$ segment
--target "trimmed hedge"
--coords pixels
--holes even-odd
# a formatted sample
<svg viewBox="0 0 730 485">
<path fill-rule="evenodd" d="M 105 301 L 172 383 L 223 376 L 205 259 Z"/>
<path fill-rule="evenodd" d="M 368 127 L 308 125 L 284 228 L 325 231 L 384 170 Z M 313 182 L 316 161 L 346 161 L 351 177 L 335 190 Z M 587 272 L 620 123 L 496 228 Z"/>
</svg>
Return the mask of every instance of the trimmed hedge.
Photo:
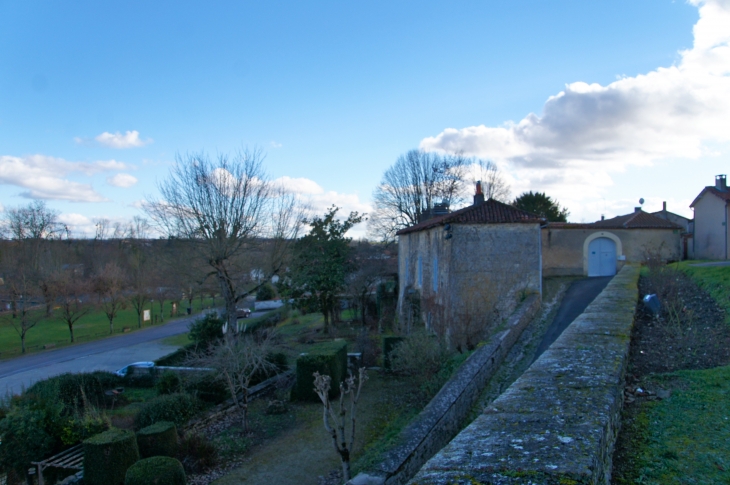
<svg viewBox="0 0 730 485">
<path fill-rule="evenodd" d="M 144 458 L 155 456 L 165 456 L 172 457 L 176 456 L 179 447 L 177 430 L 174 422 L 161 421 L 146 427 L 137 432 L 137 440 L 140 456 Z"/>
<path fill-rule="evenodd" d="M 314 345 L 307 354 L 303 354 L 297 359 L 296 368 L 296 381 L 291 393 L 291 400 L 299 400 L 319 402 L 319 398 L 314 389 L 314 372 L 331 376 L 330 398 L 336 397 L 339 393 L 339 385 L 347 377 L 347 343 L 344 339 Z"/>
<path fill-rule="evenodd" d="M 277 309 L 269 311 L 265 314 L 259 317 L 239 320 L 239 324 L 243 333 L 251 333 L 266 328 L 275 326 L 287 318 L 290 310 L 289 305 L 285 305 Z"/>
<path fill-rule="evenodd" d="M 159 421 L 170 421 L 179 426 L 183 425 L 199 411 L 199 403 L 194 397 L 186 393 L 175 393 L 173 394 L 159 396 L 145 403 L 141 408 L 136 418 L 136 427 L 139 429 L 149 426 Z"/>
<path fill-rule="evenodd" d="M 154 361 L 156 366 L 178 366 L 185 363 L 189 356 L 189 353 L 196 349 L 196 344 L 193 342 L 182 347 L 177 350 L 158 359 Z"/>
<path fill-rule="evenodd" d="M 387 370 L 391 370 L 391 354 L 395 347 L 404 340 L 403 337 L 389 336 L 383 336 L 382 339 L 382 345 L 383 367 Z"/>
<path fill-rule="evenodd" d="M 139 460 L 139 454 L 136 437 L 131 430 L 111 429 L 88 439 L 83 442 L 84 454 L 84 485 L 122 485 L 125 481 L 125 475 L 129 467 Z"/>
<path fill-rule="evenodd" d="M 163 456 L 156 456 L 140 460 L 127 470 L 124 485 L 186 485 L 186 476 L 181 462 L 174 458 Z"/>
<path fill-rule="evenodd" d="M 97 371 L 90 373 L 80 373 L 76 374 L 68 373 L 63 374 L 39 381 L 25 391 L 24 395 L 34 395 L 40 398 L 63 403 L 65 415 L 76 412 L 79 408 L 83 408 L 87 403 L 97 407 L 105 407 L 105 396 L 104 391 L 118 387 L 123 383 L 122 378 L 110 372 Z"/>
</svg>

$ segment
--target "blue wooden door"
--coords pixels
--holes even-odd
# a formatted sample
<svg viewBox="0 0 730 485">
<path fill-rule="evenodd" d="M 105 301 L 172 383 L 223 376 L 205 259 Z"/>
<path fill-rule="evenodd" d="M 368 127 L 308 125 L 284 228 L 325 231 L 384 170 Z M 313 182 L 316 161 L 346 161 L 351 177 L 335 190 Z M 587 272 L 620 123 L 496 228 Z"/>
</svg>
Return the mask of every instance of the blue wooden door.
<svg viewBox="0 0 730 485">
<path fill-rule="evenodd" d="M 588 276 L 611 276 L 616 274 L 616 246 L 614 241 L 608 238 L 601 237 L 593 240 L 589 243 L 588 253 Z"/>
</svg>

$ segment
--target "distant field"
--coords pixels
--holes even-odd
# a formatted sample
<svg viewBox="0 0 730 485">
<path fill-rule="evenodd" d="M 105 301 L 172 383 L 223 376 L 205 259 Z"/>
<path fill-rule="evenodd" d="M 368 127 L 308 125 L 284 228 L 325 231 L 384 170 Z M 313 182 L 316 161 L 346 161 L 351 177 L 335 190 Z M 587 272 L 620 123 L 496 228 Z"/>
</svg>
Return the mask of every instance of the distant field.
<svg viewBox="0 0 730 485">
<path fill-rule="evenodd" d="M 69 331 L 67 325 L 56 317 L 42 319 L 37 325 L 29 330 L 26 335 L 26 348 L 28 353 L 42 351 L 45 346 L 59 347 L 71 344 Z M 108 319 L 102 311 L 95 311 L 81 318 L 74 327 L 74 333 L 76 344 L 104 338 L 110 336 Z M 0 317 L 0 359 L 5 359 L 21 355 L 21 343 L 20 336 L 13 327 L 13 321 L 11 312 L 1 312 Z M 119 312 L 114 321 L 114 335 L 123 333 L 125 326 L 131 331 L 139 330 L 136 311 L 129 307 Z M 212 307 L 213 303 L 212 299 L 204 299 L 201 307 L 201 300 L 196 300 L 193 305 L 193 314 L 200 313 L 202 309 Z M 172 305 L 172 301 L 165 301 L 164 308 L 165 322 L 169 321 Z M 153 313 L 159 314 L 159 305 L 156 301 Z M 177 318 L 186 315 L 184 305 Z M 143 329 L 151 326 L 149 322 L 143 324 Z"/>
</svg>

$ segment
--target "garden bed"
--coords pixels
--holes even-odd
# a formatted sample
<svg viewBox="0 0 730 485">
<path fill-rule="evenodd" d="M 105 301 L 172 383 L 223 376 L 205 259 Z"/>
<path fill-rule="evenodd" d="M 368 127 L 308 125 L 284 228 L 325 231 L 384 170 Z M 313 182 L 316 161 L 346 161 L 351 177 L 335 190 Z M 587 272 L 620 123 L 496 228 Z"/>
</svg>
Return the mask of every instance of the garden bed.
<svg viewBox="0 0 730 485">
<path fill-rule="evenodd" d="M 692 277 L 670 267 L 653 268 L 643 274 L 639 284 L 640 295 L 657 293 L 662 304 L 661 314 L 657 317 L 648 312 L 641 303 L 637 307 L 625 393 L 625 406 L 622 416 L 622 428 L 615 448 L 612 484 L 652 483 L 729 483 L 730 475 L 730 417 L 727 411 L 730 371 L 730 349 L 730 327 L 726 322 L 725 309 Z M 714 291 L 727 299 L 728 287 L 721 291 L 715 286 Z"/>
</svg>

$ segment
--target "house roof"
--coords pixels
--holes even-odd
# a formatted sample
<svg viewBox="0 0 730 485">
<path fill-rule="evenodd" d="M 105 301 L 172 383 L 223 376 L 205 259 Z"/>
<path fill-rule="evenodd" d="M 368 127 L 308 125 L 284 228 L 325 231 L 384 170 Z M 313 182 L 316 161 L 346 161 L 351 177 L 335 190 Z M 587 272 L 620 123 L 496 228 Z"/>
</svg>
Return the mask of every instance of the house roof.
<svg viewBox="0 0 730 485">
<path fill-rule="evenodd" d="M 639 229 L 648 228 L 671 229 L 682 229 L 682 227 L 672 222 L 649 213 L 640 210 L 632 213 L 590 223 L 574 224 L 576 223 L 549 223 L 549 227 L 558 228 L 583 229 Z"/>
<path fill-rule="evenodd" d="M 434 217 L 420 223 L 401 230 L 396 233 L 398 235 L 421 231 L 449 223 L 493 224 L 504 223 L 542 223 L 546 220 L 536 215 L 497 201 L 493 199 L 490 199 L 479 205 L 472 205 L 462 209 L 440 216 Z"/>
<path fill-rule="evenodd" d="M 722 200 L 726 201 L 730 201 L 730 191 L 724 192 L 719 190 L 713 186 L 706 186 L 701 192 L 693 201 L 690 205 L 690 207 L 694 207 L 694 205 L 698 202 L 701 197 L 707 193 L 711 193 Z"/>
<path fill-rule="evenodd" d="M 650 213 L 649 214 L 659 217 L 664 214 L 669 215 L 686 220 L 686 221 L 691 223 L 692 219 L 686 217 L 669 211 L 667 211 L 661 210 L 663 211 L 658 211 Z"/>
</svg>

